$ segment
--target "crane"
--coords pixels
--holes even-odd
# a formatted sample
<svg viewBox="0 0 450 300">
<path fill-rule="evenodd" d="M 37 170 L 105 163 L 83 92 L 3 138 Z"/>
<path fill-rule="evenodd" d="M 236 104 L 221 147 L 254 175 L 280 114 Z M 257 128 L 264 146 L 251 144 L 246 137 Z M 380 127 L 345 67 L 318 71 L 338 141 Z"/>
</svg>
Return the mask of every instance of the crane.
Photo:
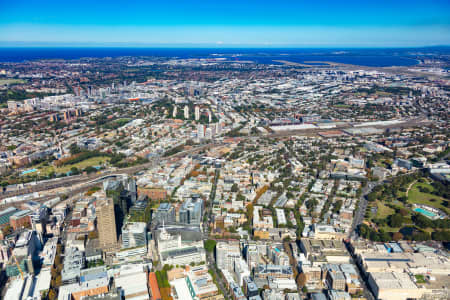
<svg viewBox="0 0 450 300">
<path fill-rule="evenodd" d="M 24 280 L 24 274 L 16 257 L 12 251 L 12 256 L 14 259 L 18 269 L 21 275 L 22 280 Z"/>
</svg>

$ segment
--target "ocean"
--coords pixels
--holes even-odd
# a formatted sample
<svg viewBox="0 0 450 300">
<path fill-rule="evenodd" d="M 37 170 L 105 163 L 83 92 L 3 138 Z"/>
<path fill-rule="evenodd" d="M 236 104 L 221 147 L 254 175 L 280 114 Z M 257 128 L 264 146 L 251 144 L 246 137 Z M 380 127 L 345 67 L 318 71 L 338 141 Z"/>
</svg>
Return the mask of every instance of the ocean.
<svg viewBox="0 0 450 300">
<path fill-rule="evenodd" d="M 84 58 L 99 58 L 110 57 L 133 56 L 169 58 L 206 58 L 221 57 L 237 61 L 252 61 L 262 64 L 280 64 L 274 60 L 284 60 L 298 63 L 317 62 L 308 64 L 321 64 L 319 62 L 332 62 L 374 67 L 401 66 L 411 66 L 418 63 L 415 55 L 411 54 L 411 49 L 295 49 L 291 48 L 287 49 L 278 49 L 222 48 L 136 48 L 114 47 L 88 48 L 90 47 L 66 47 L 58 48 L 32 47 L 28 48 L 22 47 L 16 48 L 0 47 L 0 62 L 17 62 L 30 61 L 44 59 L 59 59 L 70 60 Z"/>
</svg>

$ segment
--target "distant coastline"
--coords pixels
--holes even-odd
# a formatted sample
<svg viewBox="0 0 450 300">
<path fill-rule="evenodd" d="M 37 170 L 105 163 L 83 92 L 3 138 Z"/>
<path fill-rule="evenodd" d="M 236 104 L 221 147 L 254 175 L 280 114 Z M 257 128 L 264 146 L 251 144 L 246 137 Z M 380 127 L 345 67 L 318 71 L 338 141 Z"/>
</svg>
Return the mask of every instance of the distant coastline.
<svg viewBox="0 0 450 300">
<path fill-rule="evenodd" d="M 97 58 L 131 56 L 135 56 L 162 58 L 197 59 L 222 57 L 232 61 L 253 62 L 260 64 L 283 64 L 283 61 L 307 66 L 332 64 L 355 65 L 374 67 L 405 66 L 412 66 L 417 64 L 417 58 L 410 54 L 411 49 L 375 48 L 361 49 L 342 49 L 282 48 L 186 48 L 152 48 L 100 47 L 96 48 L 80 47 L 0 47 L 0 62 L 19 62 L 46 59 L 59 59 L 70 60 L 84 58 Z"/>
</svg>

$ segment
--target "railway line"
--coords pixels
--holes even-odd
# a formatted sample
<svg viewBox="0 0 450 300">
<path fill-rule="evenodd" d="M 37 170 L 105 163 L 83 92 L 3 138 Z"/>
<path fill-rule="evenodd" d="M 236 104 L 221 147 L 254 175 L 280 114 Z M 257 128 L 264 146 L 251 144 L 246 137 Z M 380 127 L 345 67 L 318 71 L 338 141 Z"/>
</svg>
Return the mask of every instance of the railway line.
<svg viewBox="0 0 450 300">
<path fill-rule="evenodd" d="M 20 201 L 7 202 L 11 198 L 34 193 L 61 188 L 65 188 L 82 184 L 89 185 L 96 184 L 110 177 L 119 176 L 125 174 L 132 175 L 138 172 L 153 167 L 158 162 L 202 151 L 218 145 L 217 141 L 211 143 L 205 144 L 183 151 L 174 154 L 166 157 L 155 157 L 150 162 L 135 166 L 114 170 L 108 170 L 99 174 L 89 175 L 80 175 L 67 177 L 59 179 L 42 182 L 38 182 L 13 191 L 8 191 L 0 194 L 0 208 L 10 204 L 19 203 Z M 266 138 L 275 138 L 295 136 L 313 136 L 325 131 L 334 130 L 342 130 L 354 128 L 351 124 L 339 126 L 331 128 L 316 128 L 286 131 L 270 133 L 263 135 Z M 398 128 L 407 128 L 420 126 L 430 122 L 423 118 L 416 118 L 400 123 L 394 125 Z M 262 136 L 261 135 L 250 135 L 239 137 L 239 139 L 254 139 Z M 391 128 L 393 125 L 375 125 L 373 126 L 368 126 L 382 129 Z"/>
</svg>

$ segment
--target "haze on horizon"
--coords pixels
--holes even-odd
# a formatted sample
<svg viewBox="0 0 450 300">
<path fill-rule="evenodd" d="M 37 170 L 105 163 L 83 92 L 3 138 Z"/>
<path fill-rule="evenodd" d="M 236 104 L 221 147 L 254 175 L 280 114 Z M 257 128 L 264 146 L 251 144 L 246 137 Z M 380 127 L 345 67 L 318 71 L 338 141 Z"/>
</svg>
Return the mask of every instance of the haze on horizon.
<svg viewBox="0 0 450 300">
<path fill-rule="evenodd" d="M 288 0 L 272 1 L 238 1 L 234 0 L 224 1 L 201 0 L 183 1 L 130 1 L 104 0 L 92 1 L 80 0 L 75 2 L 50 0 L 46 1 L 25 0 L 27 1 L 0 1 L 0 46 L 19 46 L 42 45 L 50 46 L 67 45 L 100 46 L 104 45 L 199 46 L 235 47 L 246 46 L 279 47 L 408 47 L 442 45 L 450 45 L 450 2 L 441 0 L 423 1 L 412 0 L 380 1 L 297 1 Z"/>
</svg>

